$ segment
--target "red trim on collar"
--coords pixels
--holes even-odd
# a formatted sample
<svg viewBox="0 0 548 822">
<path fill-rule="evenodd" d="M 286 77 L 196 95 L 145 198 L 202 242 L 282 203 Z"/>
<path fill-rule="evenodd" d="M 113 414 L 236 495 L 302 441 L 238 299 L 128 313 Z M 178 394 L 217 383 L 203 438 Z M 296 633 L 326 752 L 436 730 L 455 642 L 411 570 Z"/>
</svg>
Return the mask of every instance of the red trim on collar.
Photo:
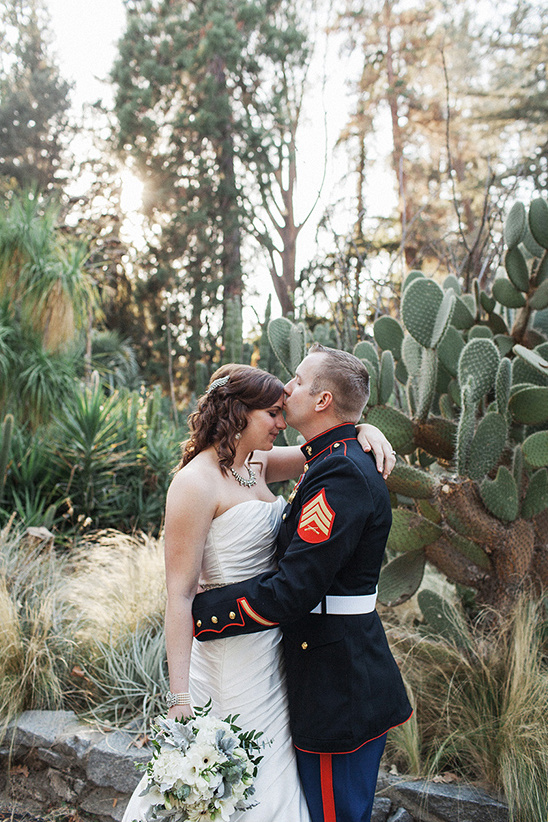
<svg viewBox="0 0 548 822">
<path fill-rule="evenodd" d="M 337 442 L 340 443 L 353 442 L 356 438 L 352 438 L 348 438 L 344 439 L 336 440 L 328 445 L 318 453 L 306 459 L 306 462 L 310 463 L 311 462 L 321 455 L 326 451 L 333 452 L 333 447 Z M 345 447 L 345 454 L 346 452 L 346 445 Z"/>
<path fill-rule="evenodd" d="M 303 448 L 307 445 L 311 444 L 315 440 L 336 429 L 347 425 L 351 425 L 354 423 L 343 422 L 329 429 L 327 429 L 316 435 L 304 443 L 304 445 L 300 447 Z"/>
</svg>

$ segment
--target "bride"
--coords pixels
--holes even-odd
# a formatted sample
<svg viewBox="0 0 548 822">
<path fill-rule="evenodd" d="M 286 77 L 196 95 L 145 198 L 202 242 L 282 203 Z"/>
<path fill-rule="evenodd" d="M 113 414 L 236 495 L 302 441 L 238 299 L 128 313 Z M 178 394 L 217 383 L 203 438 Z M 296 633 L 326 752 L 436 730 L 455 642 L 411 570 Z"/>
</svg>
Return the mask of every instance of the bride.
<svg viewBox="0 0 548 822">
<path fill-rule="evenodd" d="M 283 385 L 275 376 L 250 366 L 230 364 L 217 369 L 195 412 L 189 419 L 190 436 L 167 495 L 165 527 L 165 555 L 167 594 L 165 629 L 170 688 L 168 717 L 192 716 L 192 705 L 204 706 L 211 698 L 213 714 L 219 717 L 238 714 L 238 723 L 244 730 L 262 730 L 266 743 L 255 783 L 254 808 L 231 816 L 231 822 L 310 822 L 306 802 L 301 789 L 289 729 L 280 628 L 206 643 L 193 642 L 192 601 L 199 587 L 206 588 L 242 580 L 275 568 L 275 542 L 285 504 L 283 497 L 274 497 L 267 484 L 299 476 L 305 462 L 300 447 L 272 447 L 279 432 L 286 428 L 283 412 Z M 392 448 L 377 428 L 360 425 L 360 441 L 365 450 L 373 447 L 379 469 L 387 473 Z M 148 799 L 140 796 L 144 779 L 131 797 L 122 821 L 144 820 Z"/>
</svg>

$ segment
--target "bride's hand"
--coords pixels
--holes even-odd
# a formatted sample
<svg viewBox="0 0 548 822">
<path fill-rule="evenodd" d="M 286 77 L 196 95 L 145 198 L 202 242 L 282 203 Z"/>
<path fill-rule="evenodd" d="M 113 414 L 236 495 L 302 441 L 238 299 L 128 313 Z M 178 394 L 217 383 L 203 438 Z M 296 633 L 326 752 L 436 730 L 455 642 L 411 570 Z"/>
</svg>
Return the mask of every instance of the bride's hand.
<svg viewBox="0 0 548 822">
<path fill-rule="evenodd" d="M 365 423 L 356 426 L 358 434 L 358 441 L 364 451 L 372 451 L 375 458 L 377 468 L 385 480 L 389 476 L 395 465 L 396 461 L 396 454 L 391 444 L 382 432 L 376 427 L 370 424 Z"/>
<path fill-rule="evenodd" d="M 191 705 L 177 705 L 170 707 L 166 716 L 170 719 L 177 719 L 188 718 L 193 716 L 193 710 Z"/>
</svg>

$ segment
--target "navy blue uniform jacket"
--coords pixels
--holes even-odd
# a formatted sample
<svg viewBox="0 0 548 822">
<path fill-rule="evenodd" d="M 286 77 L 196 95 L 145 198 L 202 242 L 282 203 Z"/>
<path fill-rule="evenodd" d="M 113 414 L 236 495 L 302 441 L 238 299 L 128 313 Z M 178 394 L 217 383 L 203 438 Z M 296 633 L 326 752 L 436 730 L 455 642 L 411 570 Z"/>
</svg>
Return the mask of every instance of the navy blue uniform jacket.
<svg viewBox="0 0 548 822">
<path fill-rule="evenodd" d="M 375 593 L 391 520 L 389 493 L 371 454 L 363 452 L 357 440 L 355 425 L 343 424 L 321 434 L 301 447 L 307 461 L 293 500 L 285 509 L 277 543 L 278 570 L 197 595 L 193 605 L 195 637 L 201 641 L 263 630 L 280 625 L 283 630 L 292 738 L 296 748 L 310 752 L 337 753 L 350 752 L 408 719 L 412 712 L 398 668 L 388 646 L 383 627 L 376 612 L 354 615 L 310 614 L 325 595 L 350 596 Z"/>
</svg>

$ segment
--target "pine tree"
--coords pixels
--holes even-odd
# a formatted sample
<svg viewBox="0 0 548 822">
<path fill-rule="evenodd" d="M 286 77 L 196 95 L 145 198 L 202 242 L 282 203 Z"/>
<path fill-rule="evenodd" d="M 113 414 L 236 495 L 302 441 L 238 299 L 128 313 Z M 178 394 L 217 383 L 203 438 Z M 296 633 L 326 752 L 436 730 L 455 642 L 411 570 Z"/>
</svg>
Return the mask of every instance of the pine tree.
<svg viewBox="0 0 548 822">
<path fill-rule="evenodd" d="M 169 303 L 170 319 L 175 329 L 174 337 L 185 350 L 190 380 L 199 359 L 214 357 L 219 326 L 223 323 L 223 302 L 242 295 L 242 244 L 245 231 L 259 235 L 250 210 L 253 197 L 247 196 L 253 180 L 259 193 L 253 204 L 264 204 L 265 180 L 275 172 L 275 133 L 271 127 L 278 114 L 279 129 L 286 132 L 287 112 L 280 94 L 277 69 L 290 51 L 303 53 L 303 38 L 282 13 L 287 4 L 282 0 L 202 0 L 195 2 L 133 0 L 128 5 L 128 27 L 120 43 L 120 54 L 112 75 L 117 89 L 116 110 L 119 122 L 119 147 L 145 182 L 146 207 L 158 237 L 147 278 L 156 294 Z"/>
<path fill-rule="evenodd" d="M 40 0 L 6 0 L 0 22 L 4 52 L 0 68 L 0 175 L 4 189 L 33 187 L 44 191 L 60 185 L 62 181 L 62 155 L 66 142 L 64 135 L 67 128 L 67 112 L 69 105 L 69 84 L 62 79 L 50 52 L 48 41 L 48 17 Z"/>
</svg>

